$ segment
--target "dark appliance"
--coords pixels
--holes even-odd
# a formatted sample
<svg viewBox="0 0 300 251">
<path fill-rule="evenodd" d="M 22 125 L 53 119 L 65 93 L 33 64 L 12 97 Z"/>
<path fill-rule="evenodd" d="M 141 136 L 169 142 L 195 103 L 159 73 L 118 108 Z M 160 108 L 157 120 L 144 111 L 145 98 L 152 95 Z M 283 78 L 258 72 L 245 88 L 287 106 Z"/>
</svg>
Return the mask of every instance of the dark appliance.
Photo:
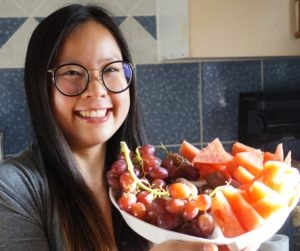
<svg viewBox="0 0 300 251">
<path fill-rule="evenodd" d="M 292 153 L 292 166 L 300 168 L 300 91 L 281 91 L 279 92 L 254 92 L 240 93 L 239 100 L 238 133 L 238 141 L 253 147 L 266 151 L 274 151 L 277 144 L 282 142 L 285 149 L 286 145 Z M 293 216 L 291 216 L 279 232 L 288 235 L 290 240 L 290 250 L 293 251 L 300 250 L 300 226 L 293 225 Z"/>
<path fill-rule="evenodd" d="M 241 93 L 239 98 L 238 139 L 242 142 L 249 145 L 257 147 L 267 144 L 273 141 L 284 140 L 292 138 L 300 138 L 300 91 L 296 91 L 292 92 L 261 92 Z"/>
</svg>

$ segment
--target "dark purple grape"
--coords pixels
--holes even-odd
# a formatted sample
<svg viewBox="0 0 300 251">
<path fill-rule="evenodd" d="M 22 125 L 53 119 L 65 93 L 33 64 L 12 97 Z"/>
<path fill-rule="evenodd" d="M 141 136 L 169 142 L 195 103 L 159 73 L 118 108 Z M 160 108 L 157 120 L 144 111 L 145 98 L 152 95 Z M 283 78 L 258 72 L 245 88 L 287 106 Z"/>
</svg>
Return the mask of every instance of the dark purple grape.
<svg viewBox="0 0 300 251">
<path fill-rule="evenodd" d="M 113 170 L 109 170 L 106 174 L 106 177 L 109 185 L 114 189 L 121 189 L 121 185 L 119 180 L 119 176 L 115 175 L 112 171 Z"/>
<path fill-rule="evenodd" d="M 202 233 L 199 228 L 198 225 L 198 220 L 196 219 L 194 219 L 190 221 L 186 221 L 182 223 L 182 225 L 177 228 L 177 231 L 181 233 L 198 237 L 203 237 Z"/>
<path fill-rule="evenodd" d="M 168 177 L 170 181 L 176 180 L 176 179 L 181 177 L 181 174 L 180 169 L 174 166 L 173 168 L 168 170 L 169 176 L 170 177 Z"/>
<path fill-rule="evenodd" d="M 173 158 L 169 156 L 166 156 L 166 157 L 162 159 L 161 166 L 167 169 L 167 170 L 172 169 L 173 169 L 175 165 L 174 162 Z"/>
<path fill-rule="evenodd" d="M 212 187 L 212 188 L 216 188 L 214 187 L 225 185 L 227 182 L 227 180 L 225 176 L 220 172 L 216 171 L 217 172 L 214 172 L 208 175 L 206 178 L 208 185 Z"/>
<path fill-rule="evenodd" d="M 125 157 L 123 153 L 121 152 L 120 151 L 117 157 L 117 161 L 118 160 L 124 159 L 125 161 Z"/>
<path fill-rule="evenodd" d="M 153 168 L 150 171 L 150 177 L 153 179 L 161 179 L 163 180 L 167 178 L 168 177 L 168 173 L 167 169 L 166 169 L 162 167 L 157 166 Z"/>
<path fill-rule="evenodd" d="M 187 179 L 192 181 L 197 180 L 199 179 L 200 175 L 198 170 L 191 165 L 185 162 L 184 162 L 178 167 L 180 168 L 180 172 L 182 176 L 183 177 Z"/>
<path fill-rule="evenodd" d="M 212 233 L 214 229 L 215 223 L 213 218 L 211 214 L 207 213 L 202 213 L 198 218 L 198 226 L 200 230 L 202 233 L 203 237 L 209 237 Z"/>
</svg>

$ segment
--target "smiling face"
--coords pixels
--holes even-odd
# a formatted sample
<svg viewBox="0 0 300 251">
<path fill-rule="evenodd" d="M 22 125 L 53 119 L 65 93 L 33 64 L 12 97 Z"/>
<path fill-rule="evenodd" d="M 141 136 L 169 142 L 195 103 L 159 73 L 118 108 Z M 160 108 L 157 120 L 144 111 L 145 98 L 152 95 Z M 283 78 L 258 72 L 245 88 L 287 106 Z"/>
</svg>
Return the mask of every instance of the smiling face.
<svg viewBox="0 0 300 251">
<path fill-rule="evenodd" d="M 65 96 L 58 91 L 53 84 L 51 101 L 53 113 L 69 144 L 72 149 L 81 149 L 103 144 L 118 130 L 124 121 L 129 111 L 130 101 L 129 89 L 121 93 L 115 94 L 106 90 L 99 79 L 100 75 L 99 71 L 93 70 L 89 71 L 90 79 L 86 90 L 78 96 L 72 97 Z M 122 60 L 122 54 L 116 41 L 108 29 L 95 21 L 88 21 L 75 28 L 67 37 L 64 41 L 60 49 L 59 54 L 55 61 L 55 66 L 70 63 L 75 63 L 83 66 L 88 69 L 101 69 L 110 62 L 118 60 Z"/>
</svg>

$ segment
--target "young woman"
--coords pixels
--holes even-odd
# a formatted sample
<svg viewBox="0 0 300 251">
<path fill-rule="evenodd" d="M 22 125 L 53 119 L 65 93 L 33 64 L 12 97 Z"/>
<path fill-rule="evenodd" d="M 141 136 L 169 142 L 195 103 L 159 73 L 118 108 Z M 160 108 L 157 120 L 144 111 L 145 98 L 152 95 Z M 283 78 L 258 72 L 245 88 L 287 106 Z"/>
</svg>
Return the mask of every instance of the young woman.
<svg viewBox="0 0 300 251">
<path fill-rule="evenodd" d="M 145 139 L 137 97 L 132 62 L 125 40 L 110 15 L 102 8 L 95 6 L 84 6 L 76 4 L 58 10 L 46 18 L 37 26 L 29 42 L 25 65 L 25 86 L 35 139 L 34 143 L 17 156 L 4 162 L 0 168 L 0 250 L 85 250 L 89 251 L 112 250 L 157 250 L 216 250 L 215 246 L 173 241 L 154 246 L 130 229 L 116 210 L 112 207 L 108 197 L 108 188 L 105 178 L 105 173 L 117 156 L 121 139 L 126 141 L 131 149 L 145 143 Z"/>
</svg>

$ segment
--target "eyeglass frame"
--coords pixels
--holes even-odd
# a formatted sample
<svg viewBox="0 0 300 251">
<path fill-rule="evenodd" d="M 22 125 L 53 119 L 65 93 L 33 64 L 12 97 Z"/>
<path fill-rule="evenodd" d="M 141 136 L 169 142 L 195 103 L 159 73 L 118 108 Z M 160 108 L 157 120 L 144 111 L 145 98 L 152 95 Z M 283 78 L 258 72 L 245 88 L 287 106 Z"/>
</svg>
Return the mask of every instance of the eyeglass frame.
<svg viewBox="0 0 300 251">
<path fill-rule="evenodd" d="M 123 60 L 117 60 L 115 61 L 110 62 L 107 64 L 103 66 L 105 67 L 98 69 L 88 69 L 82 65 L 77 63 L 69 63 L 63 64 L 53 68 L 47 70 L 47 72 L 51 74 L 52 80 L 56 89 L 63 95 L 70 97 L 73 97 L 81 95 L 87 88 L 88 85 L 90 81 L 90 74 L 89 72 L 93 70 L 98 70 L 100 74 L 101 77 L 96 79 L 99 81 L 100 79 L 102 83 L 106 90 L 107 90 L 112 93 L 121 93 L 127 90 L 131 84 L 132 82 L 134 71 L 132 70 L 136 67 L 131 63 L 127 62 Z M 58 87 L 57 85 L 57 81 L 55 81 L 55 75 L 57 70 L 62 67 L 67 65 L 75 65 L 83 68 L 87 73 L 87 78 L 85 86 L 83 90 L 77 94 L 73 94 L 73 95 L 63 93 Z M 105 68 L 114 63 L 123 63 L 127 64 L 130 68 L 132 72 L 132 75 L 130 81 L 125 89 L 124 89 L 120 91 L 113 91 L 111 90 L 107 87 L 103 78 L 103 71 Z"/>
</svg>

